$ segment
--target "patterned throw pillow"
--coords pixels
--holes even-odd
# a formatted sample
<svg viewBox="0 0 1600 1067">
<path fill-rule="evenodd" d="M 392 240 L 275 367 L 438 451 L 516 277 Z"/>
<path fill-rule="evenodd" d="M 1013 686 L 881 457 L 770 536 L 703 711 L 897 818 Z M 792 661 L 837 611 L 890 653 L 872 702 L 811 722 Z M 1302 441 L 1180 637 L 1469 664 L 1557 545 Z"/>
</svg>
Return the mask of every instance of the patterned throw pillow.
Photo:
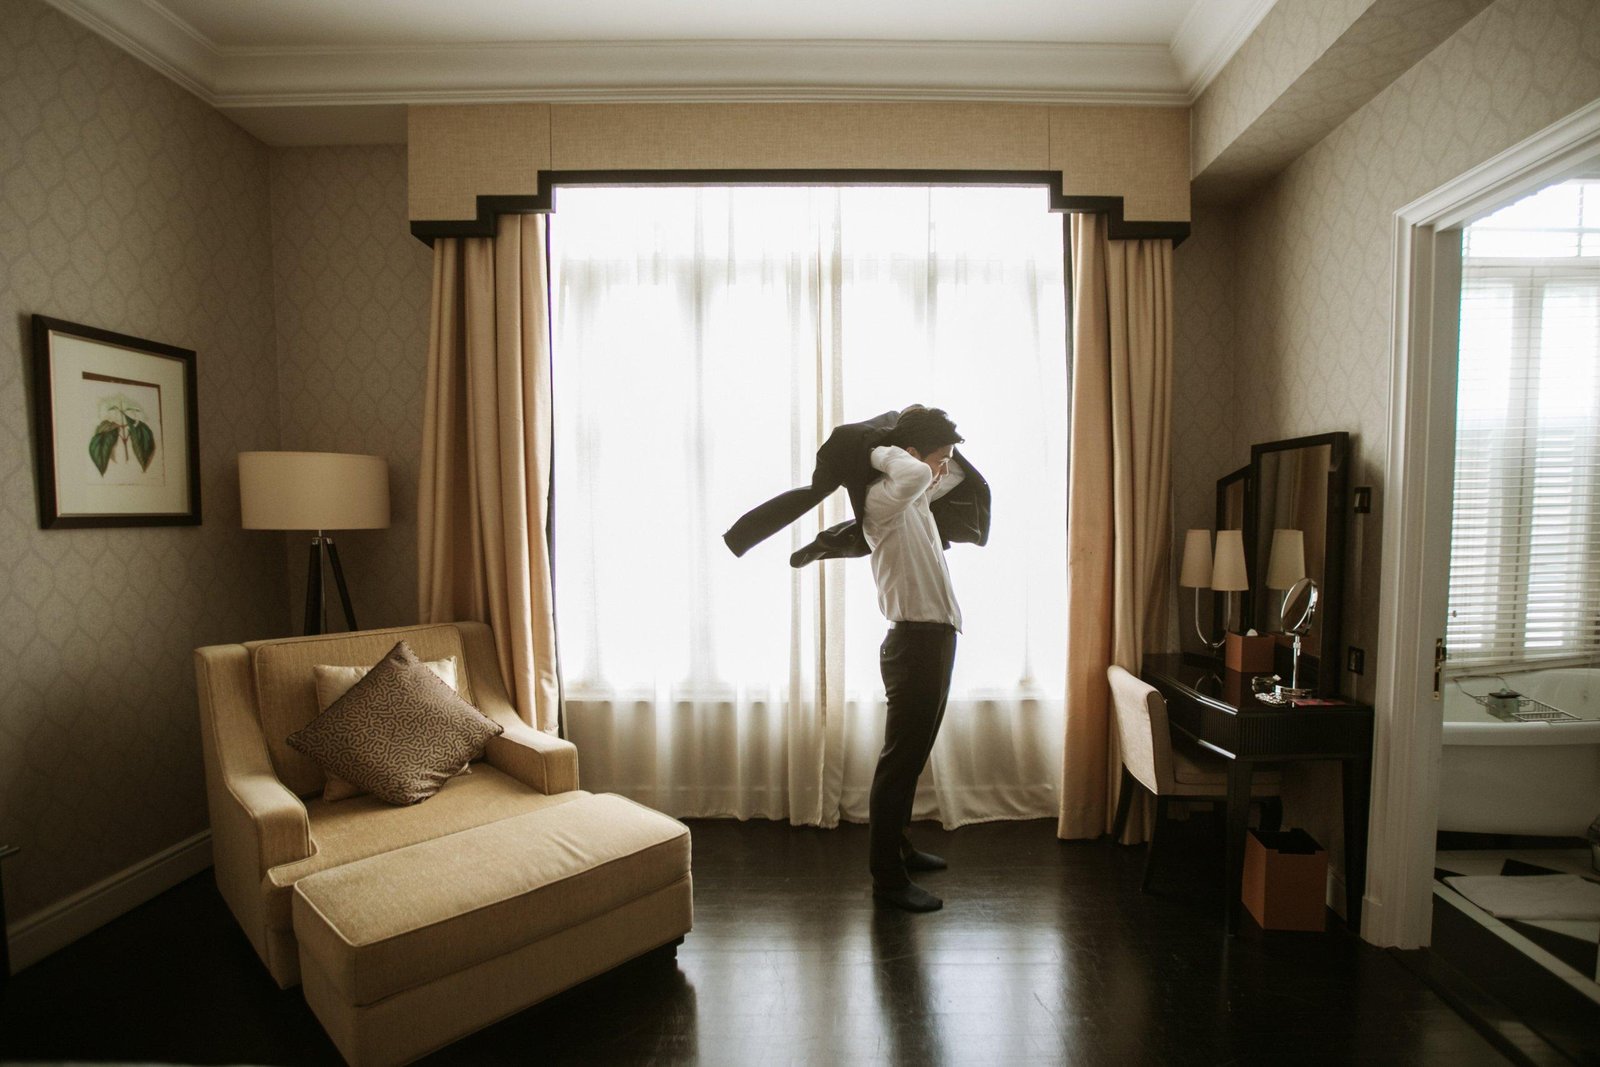
<svg viewBox="0 0 1600 1067">
<path fill-rule="evenodd" d="M 318 713 L 324 712 L 370 671 L 370 666 L 313 665 L 313 673 L 317 696 Z M 333 774 L 328 774 L 322 796 L 323 800 L 331 803 L 366 795 L 364 790 Z M 452 656 L 439 660 L 423 661 L 425 665 L 458 692 L 456 658 Z M 459 773 L 470 773 L 470 768 L 464 764 Z"/>
<path fill-rule="evenodd" d="M 501 726 L 481 714 L 419 660 L 403 639 L 361 679 L 310 724 L 286 738 L 288 745 L 317 762 L 327 773 L 341 778 L 393 805 L 411 805 L 430 797 L 467 762 L 481 755 L 490 738 L 504 732 Z"/>
</svg>

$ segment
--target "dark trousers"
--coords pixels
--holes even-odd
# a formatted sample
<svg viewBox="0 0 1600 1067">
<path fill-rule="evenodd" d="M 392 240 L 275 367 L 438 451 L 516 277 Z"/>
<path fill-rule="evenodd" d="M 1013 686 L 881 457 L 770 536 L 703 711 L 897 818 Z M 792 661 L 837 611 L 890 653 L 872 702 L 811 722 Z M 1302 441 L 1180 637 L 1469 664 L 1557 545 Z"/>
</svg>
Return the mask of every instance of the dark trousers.
<svg viewBox="0 0 1600 1067">
<path fill-rule="evenodd" d="M 870 794 L 870 865 L 875 887 L 886 889 L 900 888 L 909 882 L 903 863 L 903 848 L 909 851 L 905 830 L 911 817 L 917 780 L 928 759 L 945 712 L 958 636 L 952 626 L 935 623 L 896 623 L 880 648 L 880 668 L 887 695 L 887 716 L 884 745 L 875 771 Z"/>
</svg>

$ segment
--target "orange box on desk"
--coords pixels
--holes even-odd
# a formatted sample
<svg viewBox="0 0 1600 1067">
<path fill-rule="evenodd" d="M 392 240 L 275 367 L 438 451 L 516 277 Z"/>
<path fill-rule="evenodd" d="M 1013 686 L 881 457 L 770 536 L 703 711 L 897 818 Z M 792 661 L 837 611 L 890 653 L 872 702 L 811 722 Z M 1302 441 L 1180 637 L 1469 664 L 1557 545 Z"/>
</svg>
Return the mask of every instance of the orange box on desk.
<svg viewBox="0 0 1600 1067">
<path fill-rule="evenodd" d="M 1275 665 L 1276 638 L 1271 635 L 1246 636 L 1229 631 L 1225 636 L 1224 660 L 1227 669 L 1243 673 L 1272 673 Z"/>
<path fill-rule="evenodd" d="M 1263 930 L 1325 931 L 1327 853 L 1307 832 L 1296 830 L 1265 833 L 1253 830 L 1247 835 L 1240 900 Z"/>
</svg>

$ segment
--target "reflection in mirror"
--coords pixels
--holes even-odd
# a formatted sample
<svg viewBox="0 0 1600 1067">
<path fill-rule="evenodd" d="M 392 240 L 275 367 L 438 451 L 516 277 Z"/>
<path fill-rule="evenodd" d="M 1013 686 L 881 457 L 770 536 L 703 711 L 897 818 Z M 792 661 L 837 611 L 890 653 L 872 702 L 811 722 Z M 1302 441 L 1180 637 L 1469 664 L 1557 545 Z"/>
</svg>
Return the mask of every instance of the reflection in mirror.
<svg viewBox="0 0 1600 1067">
<path fill-rule="evenodd" d="M 1323 578 L 1324 536 L 1327 513 L 1327 475 L 1330 464 L 1331 445 L 1320 445 L 1261 454 L 1261 478 L 1255 543 L 1269 547 L 1264 573 L 1258 565 L 1253 597 L 1259 619 L 1268 630 L 1287 631 L 1281 609 L 1282 594 L 1302 578 L 1310 577 L 1320 582 Z"/>
<path fill-rule="evenodd" d="M 1248 487 L 1251 468 L 1246 464 L 1217 481 L 1215 530 L 1220 531 L 1241 531 L 1247 568 L 1253 556 L 1252 532 L 1248 527 Z M 1216 631 L 1231 630 L 1242 633 L 1254 625 L 1255 614 L 1249 592 L 1238 598 L 1238 619 L 1228 617 L 1229 603 L 1233 598 L 1217 593 L 1213 599 L 1213 618 L 1217 620 Z"/>
<path fill-rule="evenodd" d="M 1311 614 L 1301 635 L 1304 654 L 1312 661 L 1302 665 L 1301 676 L 1322 695 L 1336 696 L 1339 688 L 1338 653 L 1344 522 L 1344 500 L 1349 436 L 1341 432 L 1255 445 L 1252 449 L 1252 478 L 1248 500 L 1250 537 L 1252 541 L 1250 603 L 1255 627 L 1264 632 L 1291 633 L 1290 624 L 1305 612 L 1303 603 L 1289 604 L 1283 596 L 1303 579 L 1310 579 L 1322 604 Z"/>
</svg>

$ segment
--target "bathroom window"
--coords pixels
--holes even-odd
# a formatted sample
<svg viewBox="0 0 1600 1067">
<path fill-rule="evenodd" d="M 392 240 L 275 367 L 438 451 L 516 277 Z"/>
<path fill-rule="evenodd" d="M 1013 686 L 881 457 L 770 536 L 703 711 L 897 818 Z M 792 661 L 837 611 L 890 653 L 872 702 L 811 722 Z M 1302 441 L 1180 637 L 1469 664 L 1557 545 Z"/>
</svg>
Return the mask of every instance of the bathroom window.
<svg viewBox="0 0 1600 1067">
<path fill-rule="evenodd" d="M 1555 184 L 1472 225 L 1465 233 L 1448 641 L 1454 670 L 1483 670 L 1532 663 L 1600 660 L 1600 180 Z"/>
</svg>

